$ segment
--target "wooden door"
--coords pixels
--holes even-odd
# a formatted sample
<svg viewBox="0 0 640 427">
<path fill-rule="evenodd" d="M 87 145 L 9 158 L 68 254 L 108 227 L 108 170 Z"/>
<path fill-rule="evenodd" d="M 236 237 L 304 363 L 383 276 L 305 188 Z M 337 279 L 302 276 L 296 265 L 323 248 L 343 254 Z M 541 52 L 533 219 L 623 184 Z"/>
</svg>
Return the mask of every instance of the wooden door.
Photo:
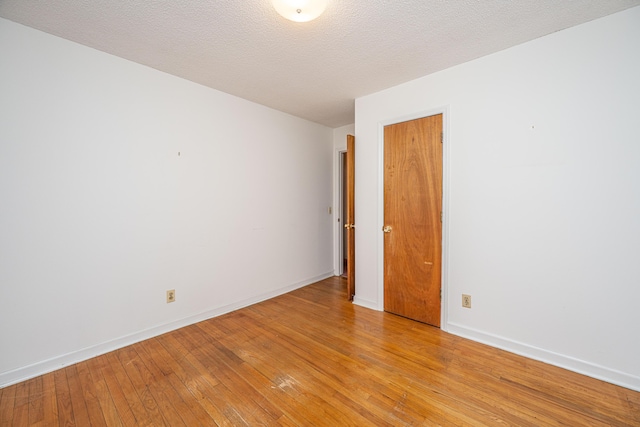
<svg viewBox="0 0 640 427">
<path fill-rule="evenodd" d="M 347 216 L 344 227 L 347 231 L 347 288 L 349 301 L 353 300 L 355 293 L 355 216 L 354 201 L 355 179 L 354 169 L 355 167 L 355 137 L 352 135 L 347 135 L 346 173 L 347 205 Z"/>
<path fill-rule="evenodd" d="M 384 306 L 386 311 L 440 327 L 441 292 L 442 226 L 441 222 L 442 200 L 442 114 L 386 126 L 384 130 Z"/>
</svg>

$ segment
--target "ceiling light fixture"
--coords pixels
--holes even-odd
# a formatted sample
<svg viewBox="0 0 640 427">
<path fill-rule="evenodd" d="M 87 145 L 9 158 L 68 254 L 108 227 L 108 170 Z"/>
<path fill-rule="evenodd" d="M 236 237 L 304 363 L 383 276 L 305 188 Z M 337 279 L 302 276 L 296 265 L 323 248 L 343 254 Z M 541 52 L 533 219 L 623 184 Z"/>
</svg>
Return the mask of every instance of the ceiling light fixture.
<svg viewBox="0 0 640 427">
<path fill-rule="evenodd" d="M 327 5 L 327 0 L 271 0 L 274 7 L 278 13 L 287 19 L 296 22 L 308 22 L 320 16 L 324 11 Z"/>
</svg>

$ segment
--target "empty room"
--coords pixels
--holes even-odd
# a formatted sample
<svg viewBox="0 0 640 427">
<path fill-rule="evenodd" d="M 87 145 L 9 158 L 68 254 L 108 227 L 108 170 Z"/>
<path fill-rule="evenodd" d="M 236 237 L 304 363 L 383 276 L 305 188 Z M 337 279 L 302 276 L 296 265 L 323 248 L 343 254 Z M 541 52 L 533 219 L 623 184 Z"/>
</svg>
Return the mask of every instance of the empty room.
<svg viewBox="0 0 640 427">
<path fill-rule="evenodd" d="M 640 18 L 640 0 L 388 1 L 305 0 L 152 1 L 0 0 L 0 426 L 279 425 L 301 426 L 510 425 L 640 426 Z"/>
</svg>

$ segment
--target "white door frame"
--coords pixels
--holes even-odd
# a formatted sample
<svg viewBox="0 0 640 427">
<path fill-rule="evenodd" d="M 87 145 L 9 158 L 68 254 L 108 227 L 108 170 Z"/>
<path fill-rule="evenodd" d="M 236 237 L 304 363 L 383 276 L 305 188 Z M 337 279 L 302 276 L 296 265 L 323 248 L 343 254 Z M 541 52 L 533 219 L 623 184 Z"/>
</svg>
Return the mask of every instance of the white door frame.
<svg viewBox="0 0 640 427">
<path fill-rule="evenodd" d="M 334 208 L 333 212 L 334 230 L 334 275 L 339 276 L 344 273 L 344 264 L 343 266 L 344 252 L 343 248 L 344 230 L 343 225 L 345 220 L 342 215 L 343 210 L 344 186 L 345 173 L 342 159 L 342 155 L 346 153 L 346 148 L 336 148 L 334 154 Z"/>
<path fill-rule="evenodd" d="M 449 106 L 442 106 L 437 108 L 388 119 L 378 123 L 378 156 L 379 160 L 378 171 L 379 182 L 378 189 L 378 237 L 377 241 L 378 251 L 378 294 L 379 310 L 384 311 L 384 238 L 382 230 L 384 223 L 384 130 L 385 126 L 439 114 L 443 114 L 443 170 L 442 207 L 443 211 L 442 224 L 442 265 L 441 288 L 442 292 L 441 305 L 441 330 L 448 331 L 448 288 L 449 266 L 449 223 L 450 163 L 449 114 Z"/>
</svg>

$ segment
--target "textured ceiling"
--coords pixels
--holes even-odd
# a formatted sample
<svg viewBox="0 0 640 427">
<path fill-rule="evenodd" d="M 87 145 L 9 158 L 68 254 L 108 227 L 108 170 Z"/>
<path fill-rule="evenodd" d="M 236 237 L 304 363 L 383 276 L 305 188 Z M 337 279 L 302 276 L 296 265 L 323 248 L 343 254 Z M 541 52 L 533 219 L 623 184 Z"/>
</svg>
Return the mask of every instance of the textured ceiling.
<svg viewBox="0 0 640 427">
<path fill-rule="evenodd" d="M 38 29 L 276 109 L 332 127 L 354 123 L 354 99 L 524 42 L 640 4 L 638 0 L 330 0 L 326 12 L 313 22 L 293 23 L 279 16 L 267 0 L 0 0 L 0 17 Z"/>
</svg>

